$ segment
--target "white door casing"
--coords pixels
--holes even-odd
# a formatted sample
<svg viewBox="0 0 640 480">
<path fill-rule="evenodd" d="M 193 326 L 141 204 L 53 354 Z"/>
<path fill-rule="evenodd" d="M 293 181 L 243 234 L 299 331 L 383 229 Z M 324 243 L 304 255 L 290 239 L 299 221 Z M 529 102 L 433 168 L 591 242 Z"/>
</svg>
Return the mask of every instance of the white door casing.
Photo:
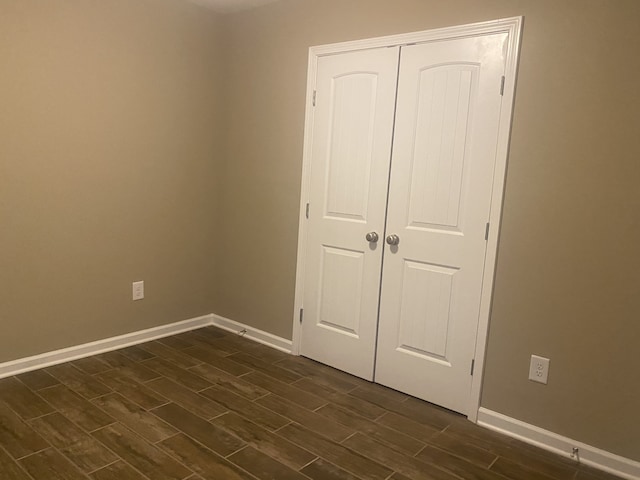
<svg viewBox="0 0 640 480">
<path fill-rule="evenodd" d="M 386 245 L 381 295 L 375 381 L 461 413 L 467 413 L 471 384 L 471 365 L 474 354 L 482 287 L 486 244 L 486 228 L 489 218 L 501 103 L 501 87 L 505 64 L 504 49 L 505 33 L 413 45 L 402 47 L 387 220 L 387 234 L 398 235 L 398 246 Z"/>
<path fill-rule="evenodd" d="M 312 179 L 309 195 L 308 241 L 304 303 L 305 327 L 301 336 L 305 355 L 372 381 L 378 310 L 379 287 L 383 242 L 367 242 L 366 233 L 374 232 L 382 239 L 384 227 L 396 88 L 399 47 L 366 50 L 322 57 L 318 61 L 312 152 L 314 160 L 311 173 Z"/>
<path fill-rule="evenodd" d="M 522 16 L 481 23 L 344 43 L 312 47 L 309 53 L 309 70 L 307 90 L 307 107 L 306 111 L 298 253 L 293 331 L 293 353 L 298 354 L 304 342 L 299 313 L 303 307 L 305 311 L 305 327 L 308 321 L 308 271 L 311 267 L 307 247 L 312 228 L 312 221 L 306 219 L 306 206 L 311 201 L 311 218 L 318 207 L 312 199 L 311 176 L 312 155 L 315 144 L 317 109 L 313 107 L 314 91 L 316 87 L 316 73 L 323 57 L 349 52 L 354 52 L 377 48 L 402 46 L 405 50 L 414 44 L 466 38 L 491 36 L 503 34 L 506 38 L 503 51 L 505 60 L 502 103 L 498 111 L 499 120 L 498 133 L 494 135 L 496 159 L 493 175 L 493 189 L 490 194 L 489 228 L 486 246 L 485 267 L 482 276 L 482 289 L 480 293 L 477 335 L 474 340 L 475 360 L 475 373 L 471 381 L 471 391 L 466 400 L 467 408 L 455 407 L 460 411 L 466 412 L 470 421 L 476 421 L 481 391 L 483 369 L 496 258 L 500 220 L 516 78 L 517 64 L 522 26 Z M 432 269 L 431 273 L 423 271 L 424 266 L 418 265 L 410 274 L 417 274 L 418 283 L 423 279 L 423 285 L 430 285 L 433 279 L 447 278 L 447 274 L 459 267 L 436 264 L 426 267 Z M 393 255 L 405 265 L 405 258 L 418 264 L 423 263 L 429 264 L 429 259 L 416 259 L 399 251 L 411 242 L 402 231 L 400 244 L 395 252 L 391 252 L 386 244 L 385 263 Z M 437 212 L 426 210 L 417 215 L 423 217 L 431 215 L 431 221 L 436 220 Z M 450 228 L 453 220 L 448 215 L 443 223 L 441 216 L 437 220 Z M 325 339 L 324 346 L 331 349 L 331 343 Z M 466 198 L 463 194 L 460 206 L 464 207 Z M 436 347 L 422 344 L 422 350 Z M 467 225 L 463 220 L 464 233 L 468 232 Z M 449 275 L 454 285 L 456 276 Z M 345 352 L 342 356 L 348 356 L 355 352 Z M 383 246 L 379 243 L 378 252 Z M 416 265 L 406 263 L 412 268 Z M 380 243 L 384 240 L 381 234 Z"/>
</svg>

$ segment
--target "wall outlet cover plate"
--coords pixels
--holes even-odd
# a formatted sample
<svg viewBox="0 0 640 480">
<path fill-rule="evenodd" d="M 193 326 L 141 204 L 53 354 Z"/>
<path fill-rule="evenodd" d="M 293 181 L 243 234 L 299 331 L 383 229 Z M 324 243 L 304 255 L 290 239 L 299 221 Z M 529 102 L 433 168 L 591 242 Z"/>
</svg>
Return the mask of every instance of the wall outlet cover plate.
<svg viewBox="0 0 640 480">
<path fill-rule="evenodd" d="M 532 355 L 531 357 L 529 375 L 529 380 L 540 383 L 544 384 L 548 384 L 548 377 L 550 361 L 548 358 L 541 357 L 536 355 Z"/>
<path fill-rule="evenodd" d="M 132 300 L 139 300 L 144 299 L 144 281 L 137 281 L 132 283 Z"/>
</svg>

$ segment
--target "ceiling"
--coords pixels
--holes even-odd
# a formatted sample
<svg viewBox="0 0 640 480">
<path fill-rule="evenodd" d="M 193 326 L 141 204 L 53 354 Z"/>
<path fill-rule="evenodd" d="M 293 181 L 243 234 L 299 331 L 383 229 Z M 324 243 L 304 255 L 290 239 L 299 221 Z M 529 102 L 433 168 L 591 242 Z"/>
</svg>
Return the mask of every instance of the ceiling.
<svg viewBox="0 0 640 480">
<path fill-rule="evenodd" d="M 219 13 L 231 13 L 249 9 L 273 2 L 278 0 L 188 0 L 199 5 L 205 6 Z"/>
</svg>

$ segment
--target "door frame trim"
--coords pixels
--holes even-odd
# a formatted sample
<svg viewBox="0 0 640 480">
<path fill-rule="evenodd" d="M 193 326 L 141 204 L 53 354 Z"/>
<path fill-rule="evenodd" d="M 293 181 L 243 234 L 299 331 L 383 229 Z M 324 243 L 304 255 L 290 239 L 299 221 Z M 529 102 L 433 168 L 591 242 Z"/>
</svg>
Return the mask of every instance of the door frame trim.
<svg viewBox="0 0 640 480">
<path fill-rule="evenodd" d="M 303 307 L 306 246 L 307 237 L 306 206 L 309 200 L 311 173 L 311 148 L 313 125 L 313 98 L 316 80 L 317 60 L 322 56 L 375 48 L 400 46 L 412 43 L 423 43 L 507 32 L 508 37 L 506 49 L 505 82 L 500 117 L 489 221 L 490 225 L 485 260 L 475 351 L 475 368 L 469 400 L 468 419 L 476 424 L 480 406 L 486 349 L 490 317 L 506 177 L 518 63 L 524 17 L 519 16 L 471 24 L 375 38 L 316 46 L 309 48 L 305 117 L 304 139 L 296 275 L 293 321 L 292 353 L 299 356 L 301 335 L 300 311 Z"/>
</svg>

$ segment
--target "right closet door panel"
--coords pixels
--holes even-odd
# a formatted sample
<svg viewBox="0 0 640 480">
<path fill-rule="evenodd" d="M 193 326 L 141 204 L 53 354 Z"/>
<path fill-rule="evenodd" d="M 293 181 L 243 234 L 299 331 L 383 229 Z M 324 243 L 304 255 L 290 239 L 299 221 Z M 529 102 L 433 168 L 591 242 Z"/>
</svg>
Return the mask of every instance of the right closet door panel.
<svg viewBox="0 0 640 480">
<path fill-rule="evenodd" d="M 485 229 L 489 218 L 499 119 L 502 98 L 500 89 L 505 61 L 503 52 L 506 33 L 401 47 L 393 149 L 388 201 L 386 235 L 397 235 L 397 245 L 385 245 L 375 375 L 375 381 L 462 413 L 467 413 L 471 383 L 471 363 L 474 356 L 486 246 Z"/>
</svg>

